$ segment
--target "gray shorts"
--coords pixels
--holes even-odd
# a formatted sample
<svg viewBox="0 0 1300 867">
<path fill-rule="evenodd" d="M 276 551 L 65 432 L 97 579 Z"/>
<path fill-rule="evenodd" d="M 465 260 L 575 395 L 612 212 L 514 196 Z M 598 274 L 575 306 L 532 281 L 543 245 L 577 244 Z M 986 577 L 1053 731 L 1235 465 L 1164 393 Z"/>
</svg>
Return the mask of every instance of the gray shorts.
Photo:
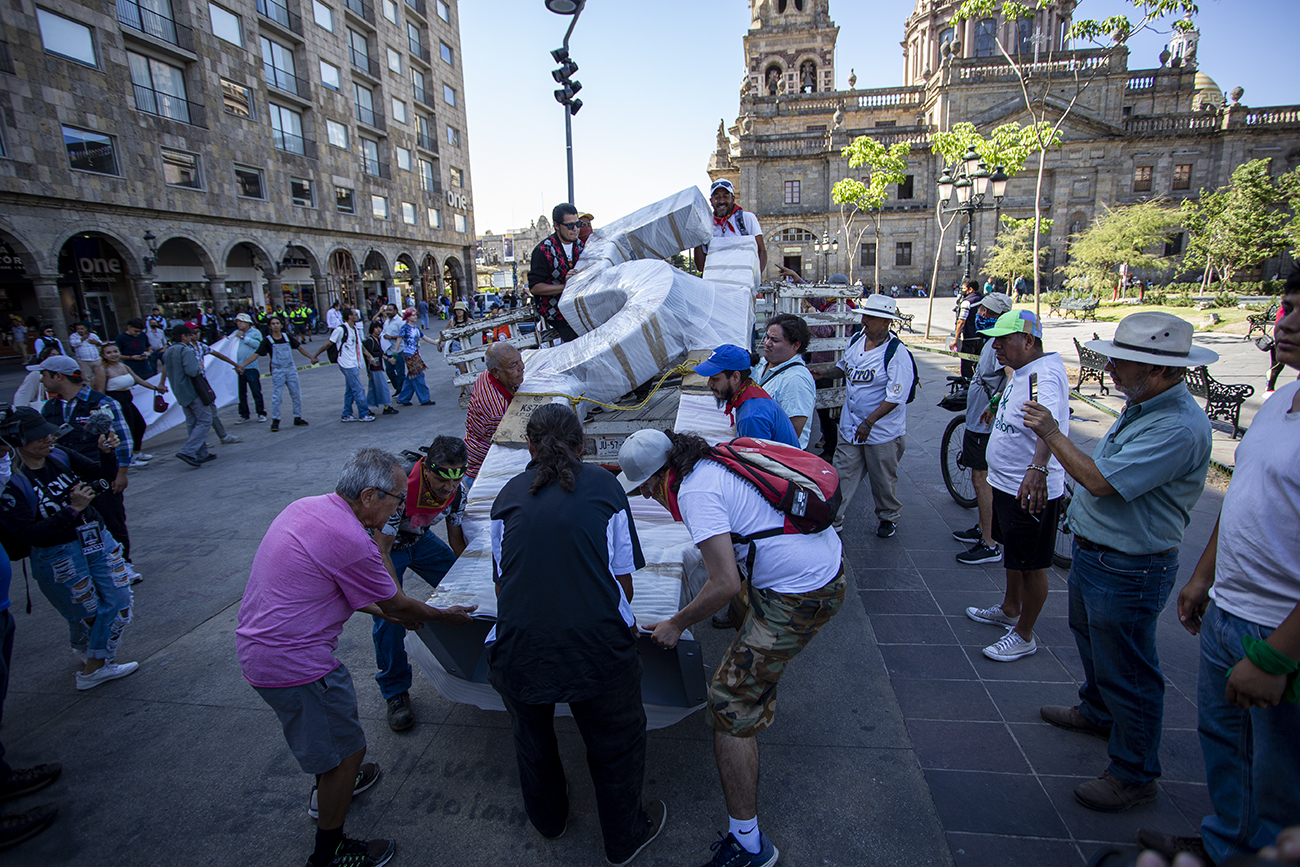
<svg viewBox="0 0 1300 867">
<path fill-rule="evenodd" d="M 275 712 L 281 722 L 287 743 L 305 773 L 321 774 L 337 768 L 345 758 L 366 747 L 365 735 L 359 721 L 356 693 L 349 672 L 341 662 L 337 668 L 314 682 L 294 687 L 273 688 L 253 687 Z"/>
</svg>

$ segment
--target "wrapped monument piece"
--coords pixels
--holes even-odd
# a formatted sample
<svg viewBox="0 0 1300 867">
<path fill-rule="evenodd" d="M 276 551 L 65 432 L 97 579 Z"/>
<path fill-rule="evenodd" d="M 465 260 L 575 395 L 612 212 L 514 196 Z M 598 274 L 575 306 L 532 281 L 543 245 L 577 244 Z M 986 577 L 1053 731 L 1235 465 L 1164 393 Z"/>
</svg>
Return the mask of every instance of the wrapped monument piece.
<svg viewBox="0 0 1300 867">
<path fill-rule="evenodd" d="M 470 493 L 463 526 L 468 547 L 429 599 L 434 605 L 479 604 L 478 621 L 472 627 L 444 627 L 436 623 L 406 636 L 407 651 L 444 697 L 488 709 L 504 709 L 499 696 L 487 682 L 483 645 L 496 611 L 488 528 L 491 505 L 503 486 L 526 467 L 530 457 L 520 435 L 528 415 L 538 404 L 575 398 L 612 403 L 684 362 L 702 360 L 715 346 L 727 342 L 748 347 L 753 331 L 754 299 L 759 277 L 756 241 L 751 237 L 712 240 L 704 279 L 680 271 L 661 259 L 706 241 L 711 234 L 710 209 L 699 189 L 690 188 L 603 227 L 591 240 L 565 288 L 560 309 L 581 336 L 574 342 L 525 353 L 526 376 L 502 423 Z M 684 601 L 684 565 L 695 552 L 689 533 L 658 503 L 637 497 L 632 500 L 633 515 L 647 565 L 633 574 L 632 610 L 639 625 L 656 622 L 674 614 Z M 702 706 L 706 694 L 705 669 L 698 643 L 686 632 L 675 653 L 662 651 L 642 635 L 643 691 L 649 728 L 671 725 Z M 680 388 L 672 388 L 672 428 L 697 432 L 714 442 L 734 436 L 734 430 L 699 377 L 687 373 Z M 625 431 L 644 424 L 635 411 L 610 410 L 586 422 L 585 429 L 608 424 L 607 418 L 622 417 Z M 579 401 L 577 411 L 583 415 L 592 404 Z M 601 451 L 598 459 L 609 464 L 611 455 Z M 614 455 L 619 438 L 609 440 Z"/>
</svg>

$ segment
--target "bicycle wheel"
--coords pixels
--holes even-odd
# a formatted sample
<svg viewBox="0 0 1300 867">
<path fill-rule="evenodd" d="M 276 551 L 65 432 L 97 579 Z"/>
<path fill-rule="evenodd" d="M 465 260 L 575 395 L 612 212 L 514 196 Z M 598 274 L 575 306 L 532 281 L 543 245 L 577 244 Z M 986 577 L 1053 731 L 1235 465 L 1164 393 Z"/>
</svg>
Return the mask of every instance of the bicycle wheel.
<svg viewBox="0 0 1300 867">
<path fill-rule="evenodd" d="M 974 508 L 977 504 L 976 495 L 972 479 L 972 472 L 962 461 L 962 454 L 965 426 L 965 418 L 963 413 L 952 419 L 945 430 L 941 446 L 941 468 L 944 481 L 948 491 L 955 501 L 965 508 Z"/>
<path fill-rule="evenodd" d="M 1072 550 L 1073 542 L 1072 535 L 1066 525 L 1066 514 L 1074 492 L 1074 481 L 1067 476 L 1065 480 L 1065 486 L 1058 515 L 1054 550 L 1052 557 L 1053 563 L 1063 569 L 1069 569 L 1072 562 Z"/>
</svg>

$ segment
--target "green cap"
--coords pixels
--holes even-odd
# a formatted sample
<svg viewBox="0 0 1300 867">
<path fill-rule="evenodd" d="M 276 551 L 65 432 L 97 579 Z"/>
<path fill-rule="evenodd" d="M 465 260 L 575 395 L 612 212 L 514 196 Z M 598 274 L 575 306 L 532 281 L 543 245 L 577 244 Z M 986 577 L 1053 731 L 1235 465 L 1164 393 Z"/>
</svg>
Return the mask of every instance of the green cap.
<svg viewBox="0 0 1300 867">
<path fill-rule="evenodd" d="M 1042 327 L 1038 317 L 1030 310 L 1026 309 L 1012 310 L 1002 314 L 991 328 L 981 330 L 977 333 L 985 336 L 996 337 L 1018 333 L 1027 333 L 1038 338 L 1042 338 Z"/>
</svg>

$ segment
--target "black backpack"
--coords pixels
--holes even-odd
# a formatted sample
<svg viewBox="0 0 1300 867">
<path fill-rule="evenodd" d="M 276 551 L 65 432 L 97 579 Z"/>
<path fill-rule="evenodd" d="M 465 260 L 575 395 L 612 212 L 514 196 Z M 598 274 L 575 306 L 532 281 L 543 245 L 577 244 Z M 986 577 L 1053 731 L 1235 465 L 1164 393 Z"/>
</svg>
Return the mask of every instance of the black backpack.
<svg viewBox="0 0 1300 867">
<path fill-rule="evenodd" d="M 904 351 L 912 361 L 913 371 L 913 381 L 906 400 L 907 405 L 915 400 L 917 390 L 921 387 L 914 357 L 905 347 Z M 903 345 L 901 340 L 896 337 L 892 337 L 886 349 L 884 360 L 884 365 L 886 372 L 886 378 L 888 375 L 887 370 L 889 364 L 899 347 Z"/>
<path fill-rule="evenodd" d="M 326 350 L 330 363 L 337 363 L 338 359 L 338 352 L 343 343 L 347 342 L 351 333 L 346 323 L 342 324 L 343 334 L 340 345 L 336 346 L 332 342 L 328 344 Z"/>
</svg>

